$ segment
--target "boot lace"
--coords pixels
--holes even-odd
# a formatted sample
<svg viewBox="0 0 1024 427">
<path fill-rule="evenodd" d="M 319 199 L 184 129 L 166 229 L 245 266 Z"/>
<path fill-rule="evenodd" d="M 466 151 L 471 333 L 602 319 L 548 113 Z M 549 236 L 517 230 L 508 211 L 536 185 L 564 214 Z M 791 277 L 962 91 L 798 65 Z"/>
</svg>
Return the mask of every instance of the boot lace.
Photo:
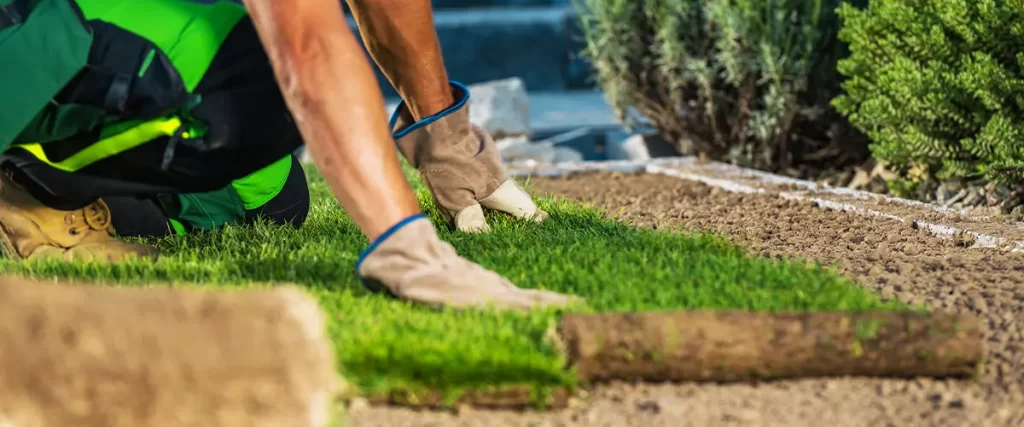
<svg viewBox="0 0 1024 427">
<path fill-rule="evenodd" d="M 85 207 L 81 211 L 83 220 L 86 226 L 90 229 L 98 231 L 103 231 L 108 229 L 111 224 L 111 216 L 109 208 L 101 199 Z M 80 227 L 74 226 L 76 214 L 80 211 L 69 212 L 65 217 L 65 221 L 68 225 L 72 225 L 69 231 L 72 235 L 77 235 L 84 231 Z"/>
</svg>

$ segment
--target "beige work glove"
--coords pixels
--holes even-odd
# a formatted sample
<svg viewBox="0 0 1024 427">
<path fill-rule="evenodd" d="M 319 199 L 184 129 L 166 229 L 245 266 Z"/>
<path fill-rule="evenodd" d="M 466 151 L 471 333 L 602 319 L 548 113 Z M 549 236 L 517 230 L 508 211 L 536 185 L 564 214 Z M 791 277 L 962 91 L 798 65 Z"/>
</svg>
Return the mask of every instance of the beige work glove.
<svg viewBox="0 0 1024 427">
<path fill-rule="evenodd" d="M 499 153 L 493 140 L 486 131 L 469 121 L 469 90 L 464 86 L 453 81 L 451 85 L 456 102 L 453 106 L 433 116 L 415 123 L 404 102 L 400 103 L 391 120 L 391 127 L 400 152 L 420 173 L 433 194 L 435 203 L 446 220 L 458 230 L 468 232 L 487 232 L 491 229 L 485 220 L 483 208 L 504 212 L 518 218 L 542 221 L 549 217 L 516 182 L 506 176 Z"/>
<path fill-rule="evenodd" d="M 541 290 L 521 289 L 505 278 L 459 256 L 451 245 L 439 238 L 433 225 L 425 216 L 419 214 L 402 221 L 383 234 L 364 251 L 357 264 L 356 269 L 365 287 L 374 292 L 386 292 L 400 299 L 433 307 L 519 309 L 564 307 L 584 302 L 580 298 Z"/>
</svg>

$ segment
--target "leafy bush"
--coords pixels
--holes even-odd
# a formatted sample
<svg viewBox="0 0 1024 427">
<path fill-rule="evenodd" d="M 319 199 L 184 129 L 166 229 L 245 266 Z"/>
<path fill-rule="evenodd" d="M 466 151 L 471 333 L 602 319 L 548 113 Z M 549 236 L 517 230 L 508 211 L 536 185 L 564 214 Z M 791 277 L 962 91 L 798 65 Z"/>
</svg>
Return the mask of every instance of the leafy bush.
<svg viewBox="0 0 1024 427">
<path fill-rule="evenodd" d="M 1005 182 L 1021 182 L 1024 175 L 1024 14 L 1020 1 L 992 0 L 872 0 L 863 10 L 845 5 L 838 10 L 843 23 L 839 39 L 848 43 L 852 55 L 838 63 L 838 69 L 848 79 L 843 85 L 846 93 L 835 100 L 835 107 L 872 139 L 871 152 L 895 170 L 925 169 L 929 176 L 942 179 L 982 177 Z"/>
<path fill-rule="evenodd" d="M 837 41 L 838 19 L 834 12 L 840 0 L 575 0 L 581 15 L 581 24 L 586 45 L 583 55 L 593 63 L 597 81 L 620 120 L 630 127 L 637 127 L 636 112 L 684 153 L 698 152 L 717 160 L 724 160 L 758 168 L 777 169 L 813 161 L 831 161 L 867 155 L 866 142 L 829 104 L 840 91 L 835 65 L 846 49 Z"/>
</svg>

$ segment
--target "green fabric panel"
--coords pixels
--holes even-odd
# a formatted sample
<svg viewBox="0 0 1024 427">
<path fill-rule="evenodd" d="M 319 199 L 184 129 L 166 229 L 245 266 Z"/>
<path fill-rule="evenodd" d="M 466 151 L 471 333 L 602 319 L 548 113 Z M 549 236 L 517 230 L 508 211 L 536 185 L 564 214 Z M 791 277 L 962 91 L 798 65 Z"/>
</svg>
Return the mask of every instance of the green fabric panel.
<svg viewBox="0 0 1024 427">
<path fill-rule="evenodd" d="M 264 205 L 278 195 L 283 188 L 291 172 L 293 156 L 289 155 L 249 175 L 232 182 L 232 186 L 236 191 L 246 210 L 254 210 Z"/>
<path fill-rule="evenodd" d="M 236 23 L 248 14 L 242 5 L 226 1 L 209 4 L 180 0 L 76 0 L 88 19 L 99 19 L 116 25 L 151 41 L 163 50 L 182 76 L 187 90 L 193 91 L 202 78 L 220 47 Z"/>
<path fill-rule="evenodd" d="M 35 117 L 24 128 L 15 139 L 15 143 L 25 143 L 30 142 L 43 143 L 72 137 L 84 131 L 103 125 L 106 120 L 106 113 L 101 109 L 84 105 L 56 105 L 48 102 Z"/>
<path fill-rule="evenodd" d="M 183 236 L 187 234 L 185 226 L 180 222 L 170 217 L 169 221 L 173 230 L 175 234 L 179 236 Z"/>
<path fill-rule="evenodd" d="M 185 234 L 186 229 L 213 230 L 225 225 L 242 223 L 245 218 L 245 211 L 259 208 L 278 195 L 284 186 L 291 172 L 293 158 L 289 155 L 247 176 L 234 181 L 228 186 L 211 192 L 183 194 L 171 203 L 163 202 L 165 211 L 172 220 L 172 225 L 179 234 Z"/>
<path fill-rule="evenodd" d="M 241 201 L 231 186 L 227 186 L 221 189 L 209 192 L 184 194 L 178 196 L 178 207 L 177 212 L 168 212 L 169 217 L 187 225 L 188 228 L 203 230 L 213 230 L 228 224 L 238 224 L 244 222 L 245 214 Z"/>
<path fill-rule="evenodd" d="M 0 67 L 0 122 L 0 151 L 5 150 L 24 130 L 57 93 L 85 66 L 92 41 L 91 32 L 85 28 L 68 0 L 39 0 L 22 23 L 0 31 L 0 57 L 5 65 Z M 64 115 L 62 123 L 66 125 L 75 122 L 74 117 Z M 0 0 L 0 5 L 10 4 L 10 0 Z"/>
</svg>

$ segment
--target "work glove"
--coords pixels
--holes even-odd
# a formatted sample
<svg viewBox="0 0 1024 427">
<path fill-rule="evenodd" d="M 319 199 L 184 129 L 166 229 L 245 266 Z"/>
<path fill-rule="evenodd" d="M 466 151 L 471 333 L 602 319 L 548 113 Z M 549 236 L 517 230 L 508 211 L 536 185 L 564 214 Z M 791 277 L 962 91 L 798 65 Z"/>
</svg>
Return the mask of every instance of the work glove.
<svg viewBox="0 0 1024 427">
<path fill-rule="evenodd" d="M 439 113 L 415 123 L 403 100 L 392 116 L 390 124 L 400 152 L 420 173 L 433 195 L 435 204 L 447 221 L 459 231 L 472 232 L 487 232 L 491 229 L 485 220 L 483 208 L 504 212 L 514 217 L 542 221 L 548 216 L 516 182 L 506 176 L 499 153 L 491 136 L 483 129 L 471 123 L 469 119 L 469 89 L 458 82 L 450 82 L 456 104 Z"/>
<path fill-rule="evenodd" d="M 433 307 L 519 309 L 562 307 L 582 302 L 581 298 L 540 290 L 521 289 L 505 278 L 459 256 L 451 245 L 439 238 L 433 225 L 424 215 L 419 214 L 401 221 L 377 238 L 362 254 L 357 264 L 356 269 L 365 287 L 374 292 L 386 292 L 400 299 Z"/>
</svg>

